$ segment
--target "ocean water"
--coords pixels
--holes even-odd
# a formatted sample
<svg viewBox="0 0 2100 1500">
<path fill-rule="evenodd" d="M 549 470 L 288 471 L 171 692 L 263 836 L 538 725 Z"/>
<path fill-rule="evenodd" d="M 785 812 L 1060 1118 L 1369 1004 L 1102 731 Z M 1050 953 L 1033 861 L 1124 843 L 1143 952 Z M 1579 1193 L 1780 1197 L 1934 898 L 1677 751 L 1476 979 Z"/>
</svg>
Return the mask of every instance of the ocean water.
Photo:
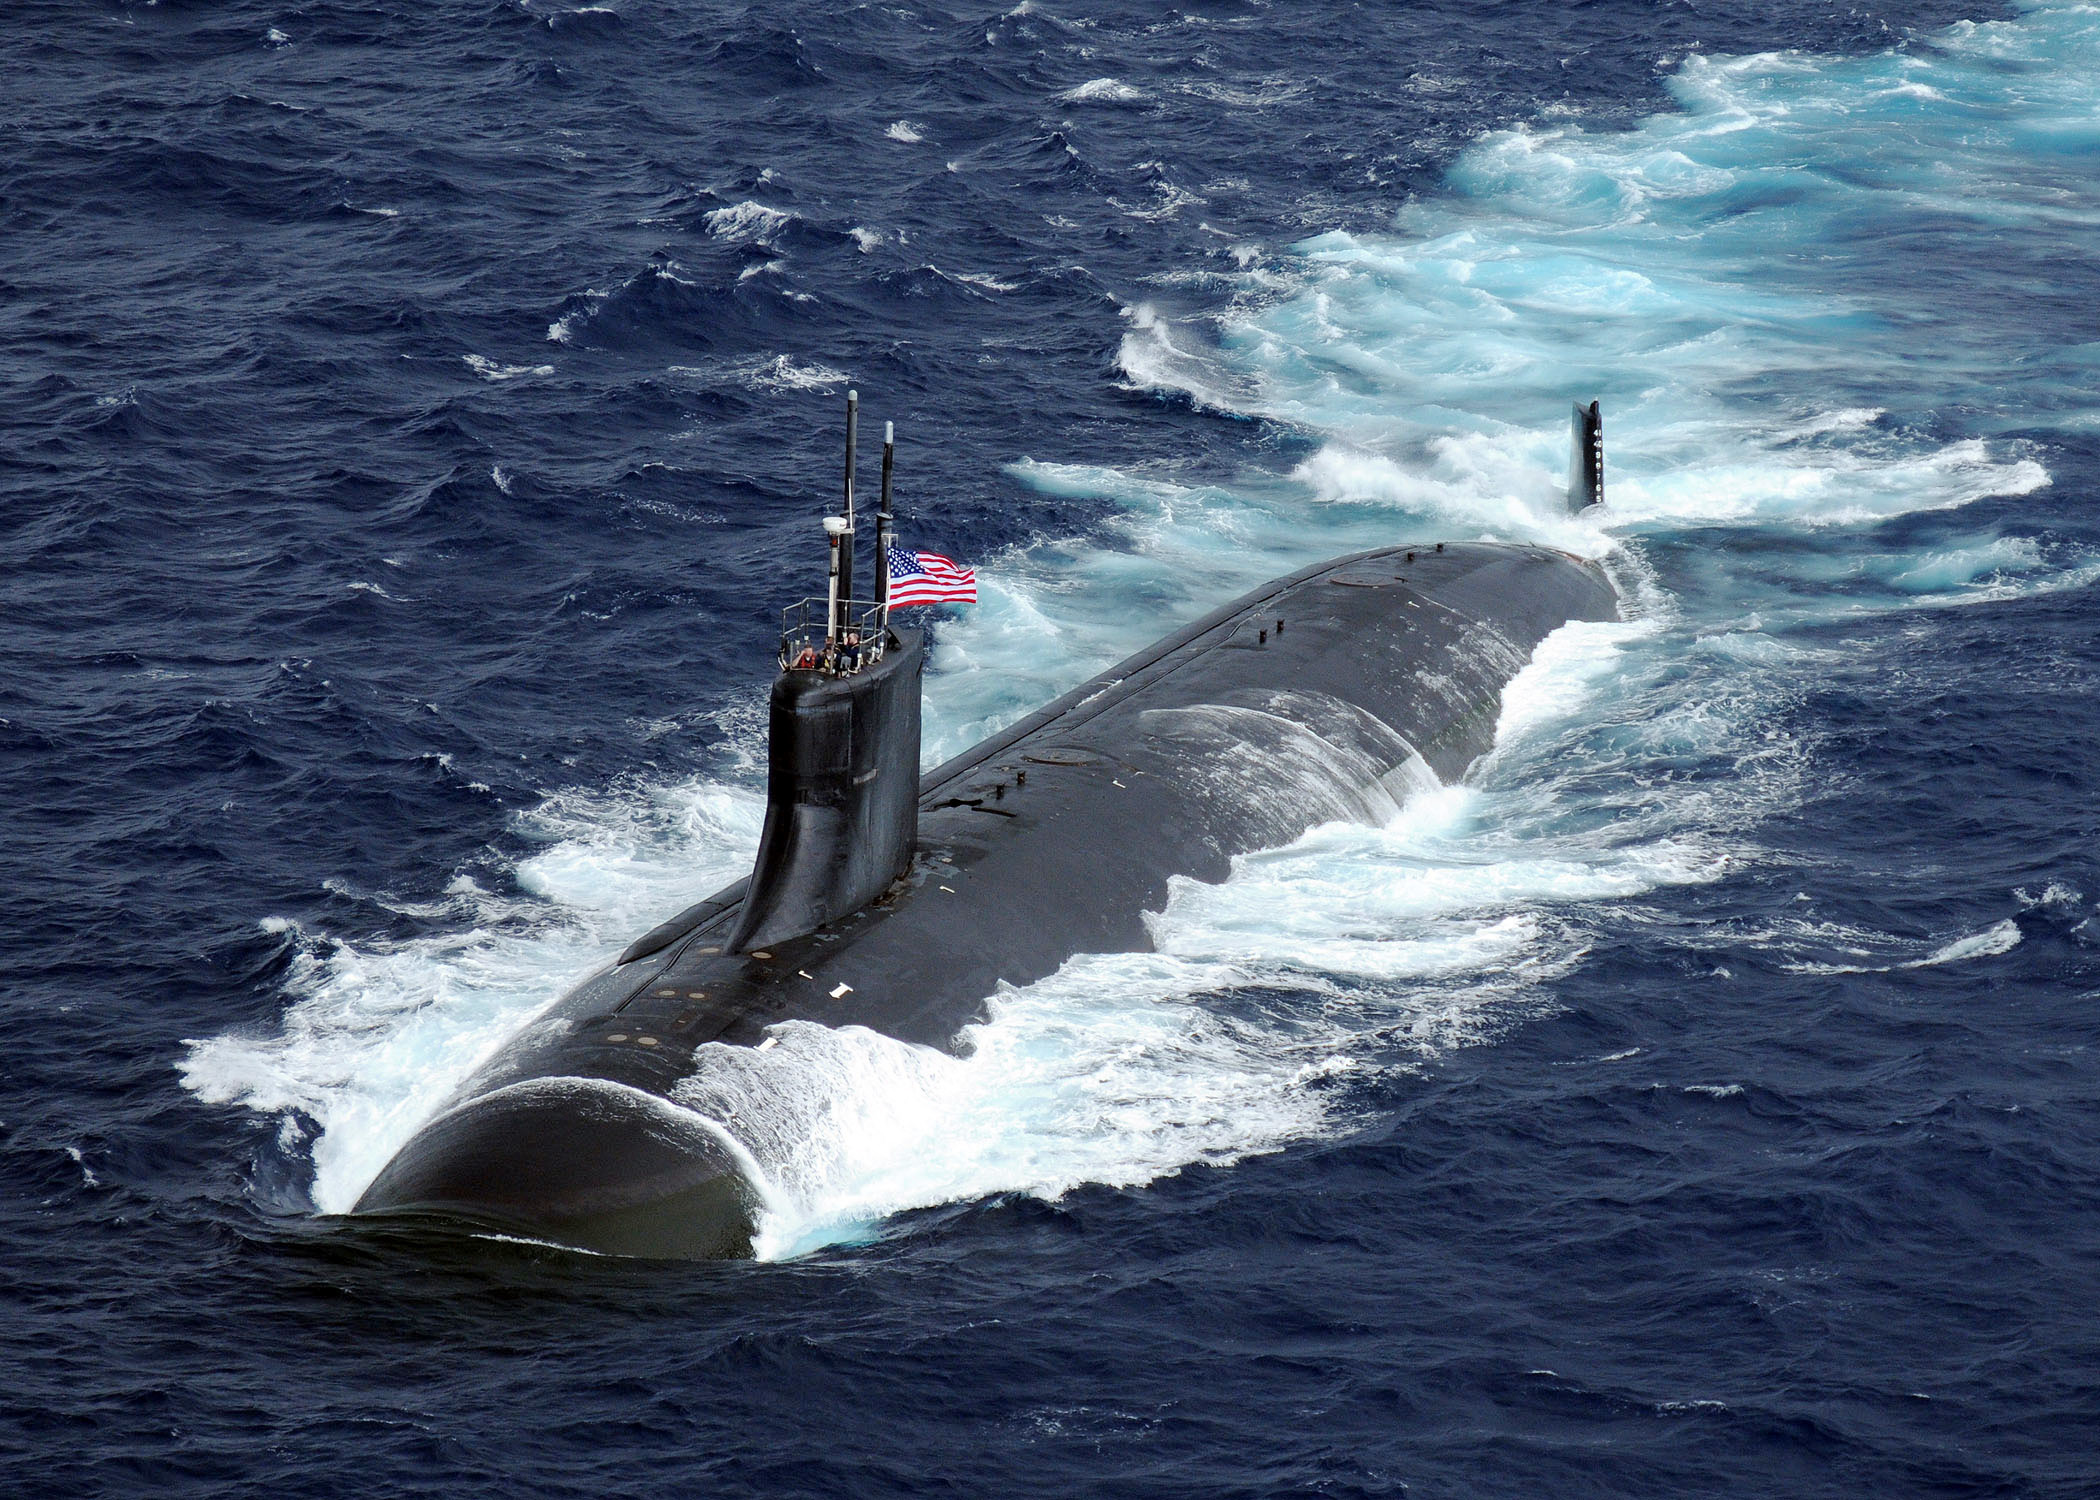
<svg viewBox="0 0 2100 1500">
<path fill-rule="evenodd" d="M 9 562 L 0 693 L 5 929 L 0 1472 L 7 1494 L 2077 1496 L 2100 1493 L 2100 522 L 2100 7 L 1780 4 L 984 6 L 29 3 L 0 21 L 0 506 Z M 1090 956 L 997 1001 L 964 1059 L 795 1023 L 729 1087 L 776 1173 L 752 1263 L 663 1266 L 335 1218 L 478 1057 L 642 928 L 743 873 L 757 841 L 774 611 L 818 584 L 846 388 L 897 427 L 903 536 L 978 565 L 984 601 L 936 620 L 926 758 L 938 761 L 1243 587 L 1337 552 L 1420 537 L 1524 538 L 1602 559 L 1628 618 L 1558 632 L 1508 689 L 1493 751 L 1456 787 L 1422 781 L 1378 827 L 1336 823 L 1171 894 L 1150 955 Z M 1608 506 L 1564 515 L 1565 410 L 1573 396 L 1605 403 Z"/>
</svg>

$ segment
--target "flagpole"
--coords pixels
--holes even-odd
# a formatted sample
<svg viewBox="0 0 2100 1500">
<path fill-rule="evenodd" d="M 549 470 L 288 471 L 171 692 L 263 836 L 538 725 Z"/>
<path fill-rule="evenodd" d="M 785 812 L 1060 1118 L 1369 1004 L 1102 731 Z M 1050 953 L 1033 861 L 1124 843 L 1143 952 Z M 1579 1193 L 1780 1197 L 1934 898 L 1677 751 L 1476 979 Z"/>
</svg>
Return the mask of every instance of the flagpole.
<svg viewBox="0 0 2100 1500">
<path fill-rule="evenodd" d="M 891 510 L 894 451 L 894 423 L 885 422 L 880 499 L 876 529 L 876 601 L 880 607 L 879 628 L 886 629 L 888 613 L 891 533 L 894 518 Z"/>
</svg>

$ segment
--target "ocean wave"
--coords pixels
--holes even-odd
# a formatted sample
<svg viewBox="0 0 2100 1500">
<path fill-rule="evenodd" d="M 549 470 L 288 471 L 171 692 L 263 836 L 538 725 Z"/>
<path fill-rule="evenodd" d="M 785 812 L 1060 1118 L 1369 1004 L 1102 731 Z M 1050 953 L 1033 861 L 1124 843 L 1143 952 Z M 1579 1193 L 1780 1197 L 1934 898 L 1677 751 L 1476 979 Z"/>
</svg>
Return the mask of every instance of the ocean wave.
<svg viewBox="0 0 2100 1500">
<path fill-rule="evenodd" d="M 1098 77 L 1066 90 L 1056 97 L 1067 103 L 1140 103 L 1145 97 L 1142 91 L 1111 77 Z"/>
<path fill-rule="evenodd" d="M 480 377 L 492 383 L 503 383 L 525 377 L 547 376 L 554 374 L 554 367 L 548 364 L 532 365 L 505 365 L 485 356 L 469 354 L 462 357 L 464 363 Z"/>
<path fill-rule="evenodd" d="M 750 200 L 746 200 L 730 206 L 706 212 L 702 217 L 710 233 L 724 240 L 757 240 L 776 235 L 796 221 L 796 215 Z"/>
</svg>

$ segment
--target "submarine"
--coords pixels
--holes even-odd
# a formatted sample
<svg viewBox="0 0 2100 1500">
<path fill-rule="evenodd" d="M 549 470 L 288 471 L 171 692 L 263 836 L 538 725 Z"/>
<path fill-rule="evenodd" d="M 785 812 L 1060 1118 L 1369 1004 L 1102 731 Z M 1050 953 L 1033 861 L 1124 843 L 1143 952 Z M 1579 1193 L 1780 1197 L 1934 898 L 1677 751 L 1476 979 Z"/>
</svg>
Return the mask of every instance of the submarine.
<svg viewBox="0 0 2100 1500">
<path fill-rule="evenodd" d="M 748 1256 L 768 1189 L 768 1159 L 794 1143 L 743 1138 L 734 1112 L 704 1108 L 710 1078 L 736 1066 L 738 1049 L 769 1049 L 783 1021 L 861 1028 L 959 1055 L 999 989 L 1043 979 L 1075 955 L 1152 949 L 1145 914 L 1164 909 L 1173 877 L 1222 882 L 1236 856 L 1284 845 L 1323 822 L 1388 820 L 1424 769 L 1451 783 L 1490 747 L 1504 687 L 1546 635 L 1568 622 L 1617 619 L 1618 594 L 1597 563 L 1531 544 L 1431 541 L 1359 551 L 1274 579 L 1143 650 L 946 763 L 920 771 L 924 633 L 895 620 L 889 599 L 894 441 L 885 434 L 871 597 L 855 597 L 853 471 L 859 403 L 849 393 L 843 513 L 825 518 L 828 592 L 785 609 L 772 691 L 766 815 L 751 875 L 674 915 L 526 1021 L 421 1125 L 369 1185 L 351 1213 L 438 1219 L 600 1253 L 685 1260 Z M 1574 407 L 1569 507 L 1578 512 L 1603 501 L 1601 415 L 1595 402 Z"/>
</svg>

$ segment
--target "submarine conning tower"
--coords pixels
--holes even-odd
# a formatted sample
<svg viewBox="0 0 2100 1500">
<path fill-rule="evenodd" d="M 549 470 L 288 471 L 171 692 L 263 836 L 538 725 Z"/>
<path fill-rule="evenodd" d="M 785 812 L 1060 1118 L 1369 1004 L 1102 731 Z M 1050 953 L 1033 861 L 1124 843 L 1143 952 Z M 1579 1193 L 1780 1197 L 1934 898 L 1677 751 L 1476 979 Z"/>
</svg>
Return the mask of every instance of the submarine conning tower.
<svg viewBox="0 0 2100 1500">
<path fill-rule="evenodd" d="M 917 844 L 923 636 L 889 626 L 888 592 L 894 428 L 886 424 L 872 599 L 854 600 L 854 460 L 857 443 L 858 392 L 849 392 L 843 513 L 824 518 L 830 559 L 826 597 L 804 599 L 782 611 L 780 666 L 770 699 L 767 809 L 758 854 L 727 951 L 742 952 L 802 936 L 865 906 L 908 871 Z"/>
</svg>

